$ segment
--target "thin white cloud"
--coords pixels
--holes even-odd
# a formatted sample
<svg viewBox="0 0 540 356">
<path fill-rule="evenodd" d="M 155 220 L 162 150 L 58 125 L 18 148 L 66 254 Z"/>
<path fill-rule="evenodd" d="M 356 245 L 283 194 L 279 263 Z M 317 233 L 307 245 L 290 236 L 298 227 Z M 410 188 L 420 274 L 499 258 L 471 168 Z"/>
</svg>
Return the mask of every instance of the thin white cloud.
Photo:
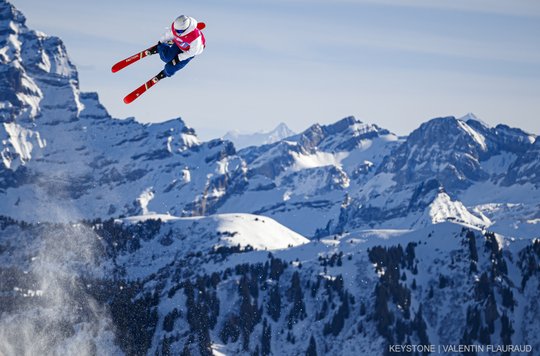
<svg viewBox="0 0 540 356">
<path fill-rule="evenodd" d="M 144 121 L 159 121 L 181 115 L 194 127 L 239 127 L 258 129 L 262 122 L 269 130 L 282 120 L 299 130 L 316 121 L 331 121 L 352 113 L 401 133 L 407 133 L 418 121 L 434 116 L 472 111 L 483 115 L 484 119 L 505 117 L 516 125 L 538 132 L 539 103 L 533 95 L 539 92 L 538 75 L 540 52 L 535 35 L 539 28 L 531 18 L 540 17 L 540 0 L 259 0 L 236 0 L 221 4 L 216 0 L 201 3 L 161 0 L 124 8 L 116 2 L 100 0 L 90 9 L 68 4 L 69 0 L 11 0 L 22 5 L 31 26 L 65 39 L 72 59 L 79 65 L 83 90 L 97 90 L 109 111 L 116 117 L 134 116 Z M 164 81 L 141 100 L 127 106 L 121 100 L 123 95 L 162 67 L 159 58 L 151 58 L 115 75 L 110 74 L 110 64 L 158 39 L 163 27 L 170 23 L 175 7 L 207 22 L 207 51 L 173 79 Z M 421 67 L 426 54 L 440 55 L 431 69 Z M 462 18 L 480 20 L 473 23 L 460 23 L 467 28 L 454 29 Z M 477 62 L 464 59 L 484 60 L 491 66 L 482 72 Z M 179 92 L 185 97 L 180 106 L 173 105 Z M 331 33 L 321 32 L 321 20 L 332 29 Z M 430 9 L 436 9 L 434 18 L 427 18 Z M 515 75 L 518 67 L 526 75 Z M 395 117 L 406 119 L 396 122 Z"/>
<path fill-rule="evenodd" d="M 291 3 L 318 3 L 337 4 L 335 3 L 386 5 L 400 7 L 406 7 L 425 8 L 460 11 L 498 14 L 505 15 L 533 17 L 540 17 L 540 1 L 536 0 L 272 0 L 272 2 Z"/>
<path fill-rule="evenodd" d="M 242 14 L 229 16 L 233 25 L 228 26 L 226 32 L 217 31 L 211 35 L 216 42 L 226 43 L 230 42 L 241 47 L 254 48 L 268 54 L 288 58 L 293 57 L 306 59 L 312 57 L 324 60 L 328 56 L 337 55 L 338 52 L 328 53 L 326 47 L 330 45 L 343 56 L 353 56 L 362 54 L 362 47 L 369 47 L 378 49 L 440 55 L 456 58 L 477 59 L 489 61 L 503 61 L 527 64 L 540 64 L 540 48 L 527 39 L 521 41 L 517 38 L 501 39 L 495 33 L 490 36 L 453 36 L 395 27 L 391 28 L 375 27 L 371 24 L 355 23 L 343 23 L 336 19 L 332 19 L 329 25 L 333 30 L 327 33 L 319 31 L 317 22 L 309 18 L 299 18 L 286 13 L 280 17 L 280 26 L 271 27 L 272 15 L 261 15 L 253 19 L 242 19 Z M 272 27 L 272 31 L 264 30 Z M 244 31 L 247 27 L 251 31 Z"/>
</svg>

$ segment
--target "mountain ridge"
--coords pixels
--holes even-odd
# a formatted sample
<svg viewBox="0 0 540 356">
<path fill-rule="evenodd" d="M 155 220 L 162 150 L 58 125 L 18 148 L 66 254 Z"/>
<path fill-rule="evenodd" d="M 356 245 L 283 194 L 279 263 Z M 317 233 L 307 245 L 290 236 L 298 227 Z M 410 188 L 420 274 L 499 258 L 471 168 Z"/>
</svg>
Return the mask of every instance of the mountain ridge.
<svg viewBox="0 0 540 356">
<path fill-rule="evenodd" d="M 278 124 L 274 129 L 268 132 L 242 133 L 238 131 L 230 131 L 225 134 L 222 138 L 229 141 L 233 142 L 233 143 L 237 149 L 242 149 L 251 146 L 256 146 L 264 144 L 270 144 L 284 139 L 295 134 L 284 122 Z"/>
</svg>

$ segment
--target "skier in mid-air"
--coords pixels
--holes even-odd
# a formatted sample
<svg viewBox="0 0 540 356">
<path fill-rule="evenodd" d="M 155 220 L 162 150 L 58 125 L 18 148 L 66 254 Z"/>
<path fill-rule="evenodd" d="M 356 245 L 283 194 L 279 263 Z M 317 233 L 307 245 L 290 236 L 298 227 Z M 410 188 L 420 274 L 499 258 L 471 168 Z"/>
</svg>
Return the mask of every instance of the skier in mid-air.
<svg viewBox="0 0 540 356">
<path fill-rule="evenodd" d="M 163 70 L 124 98 L 126 104 L 130 103 L 163 78 L 172 76 L 186 65 L 197 55 L 201 54 L 205 47 L 206 42 L 202 31 L 205 27 L 205 23 L 199 22 L 190 16 L 181 15 L 175 19 L 170 28 L 162 37 L 158 44 L 125 59 L 115 64 L 112 68 L 112 72 L 116 72 L 137 61 L 147 56 L 158 53 L 161 59 L 166 63 Z"/>
<path fill-rule="evenodd" d="M 192 17 L 181 15 L 172 23 L 170 30 L 167 31 L 158 43 L 157 48 L 160 57 L 165 63 L 164 73 L 168 78 L 181 69 L 192 59 L 203 52 L 205 45 L 205 38 L 201 31 L 197 28 L 198 22 Z"/>
</svg>

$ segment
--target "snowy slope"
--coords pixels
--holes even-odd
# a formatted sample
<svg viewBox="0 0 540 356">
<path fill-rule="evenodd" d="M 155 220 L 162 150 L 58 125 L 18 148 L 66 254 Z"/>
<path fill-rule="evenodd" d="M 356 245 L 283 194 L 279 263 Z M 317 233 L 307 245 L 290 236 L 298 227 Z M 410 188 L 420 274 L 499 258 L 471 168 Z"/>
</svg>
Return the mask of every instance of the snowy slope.
<svg viewBox="0 0 540 356">
<path fill-rule="evenodd" d="M 169 223 L 174 231 L 182 231 L 183 235 L 197 237 L 197 249 L 203 250 L 222 247 L 239 247 L 244 248 L 249 245 L 256 250 L 273 250 L 296 246 L 309 242 L 309 240 L 279 224 L 270 218 L 248 214 L 232 214 L 212 215 L 205 217 L 189 217 L 183 218 L 166 215 L 149 214 L 151 215 L 135 216 L 119 220 L 125 222 L 136 223 L 151 219 L 160 219 Z M 209 241 L 204 241 L 207 236 Z M 215 238 L 217 235 L 217 243 Z"/>
<path fill-rule="evenodd" d="M 74 325 L 94 327 L 94 336 L 81 332 L 78 337 L 96 342 L 99 350 L 113 350 L 108 325 L 116 325 L 114 342 L 127 354 L 150 354 L 187 349 L 197 354 L 213 349 L 225 354 L 249 354 L 265 348 L 276 354 L 295 355 L 305 353 L 313 335 L 318 352 L 325 354 L 381 354 L 391 344 L 408 335 L 407 343 L 460 344 L 465 333 L 468 344 L 505 343 L 525 344 L 540 347 L 537 325 L 528 321 L 540 318 L 538 303 L 538 262 L 540 258 L 538 241 L 510 239 L 465 225 L 447 222 L 412 230 L 358 230 L 310 242 L 263 217 L 249 215 L 230 215 L 202 218 L 176 218 L 165 216 L 128 217 L 123 224 L 108 221 L 90 225 L 20 226 L 12 222 L 3 221 L 0 237 L 19 260 L 1 258 L 2 269 L 11 268 L 12 277 L 1 292 L 17 300 L 26 298 L 27 309 L 36 313 L 25 322 L 39 325 L 42 308 L 68 310 L 49 298 L 52 293 L 64 294 L 68 306 L 75 294 L 83 309 L 94 303 L 107 303 L 110 314 L 94 319 L 73 319 Z M 45 255 L 48 268 L 69 269 L 71 280 L 85 279 L 74 292 L 69 284 L 40 283 L 37 290 L 32 285 L 33 277 L 42 282 Z M 249 240 L 267 245 L 278 234 L 296 246 L 269 251 L 232 248 L 250 233 L 259 236 Z M 38 258 L 23 257 L 22 250 L 8 243 L 16 240 L 26 235 L 27 251 Z M 55 244 L 62 232 L 77 238 L 77 242 L 59 246 Z M 32 245 L 38 231 L 43 233 L 45 244 Z M 1 344 L 1 352 L 20 339 L 15 338 Z M 215 249 L 231 237 L 229 249 Z M 16 333 L 18 323 L 1 329 Z M 261 234 L 259 225 L 269 224 L 270 228 Z M 31 279 L 18 270 L 19 265 L 30 273 Z M 65 346 L 75 342 L 68 333 Z M 58 253 L 51 257 L 53 245 Z M 63 255 L 71 256 L 69 260 L 61 260 Z M 158 223 L 149 217 L 165 220 Z M 78 246 L 86 246 L 83 254 Z M 49 333 L 58 327 L 52 324 Z"/>
</svg>

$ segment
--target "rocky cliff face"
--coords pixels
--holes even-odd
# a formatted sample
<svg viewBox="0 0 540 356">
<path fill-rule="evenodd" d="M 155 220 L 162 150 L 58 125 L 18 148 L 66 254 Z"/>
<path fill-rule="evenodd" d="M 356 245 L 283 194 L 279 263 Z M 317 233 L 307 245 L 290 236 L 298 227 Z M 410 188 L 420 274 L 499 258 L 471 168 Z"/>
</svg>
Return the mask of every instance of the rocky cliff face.
<svg viewBox="0 0 540 356">
<path fill-rule="evenodd" d="M 515 154 L 523 154 L 530 146 L 535 137 L 518 129 L 513 129 L 503 126 L 492 128 L 487 127 L 482 123 L 468 117 L 457 119 L 453 117 L 445 117 L 431 120 L 412 132 L 403 145 L 390 156 L 382 166 L 380 171 L 396 174 L 395 178 L 398 183 L 405 184 L 411 181 L 418 181 L 433 177 L 439 180 L 449 189 L 455 189 L 466 188 L 475 182 L 487 180 L 490 174 L 483 169 L 481 162 L 505 151 Z"/>
</svg>

